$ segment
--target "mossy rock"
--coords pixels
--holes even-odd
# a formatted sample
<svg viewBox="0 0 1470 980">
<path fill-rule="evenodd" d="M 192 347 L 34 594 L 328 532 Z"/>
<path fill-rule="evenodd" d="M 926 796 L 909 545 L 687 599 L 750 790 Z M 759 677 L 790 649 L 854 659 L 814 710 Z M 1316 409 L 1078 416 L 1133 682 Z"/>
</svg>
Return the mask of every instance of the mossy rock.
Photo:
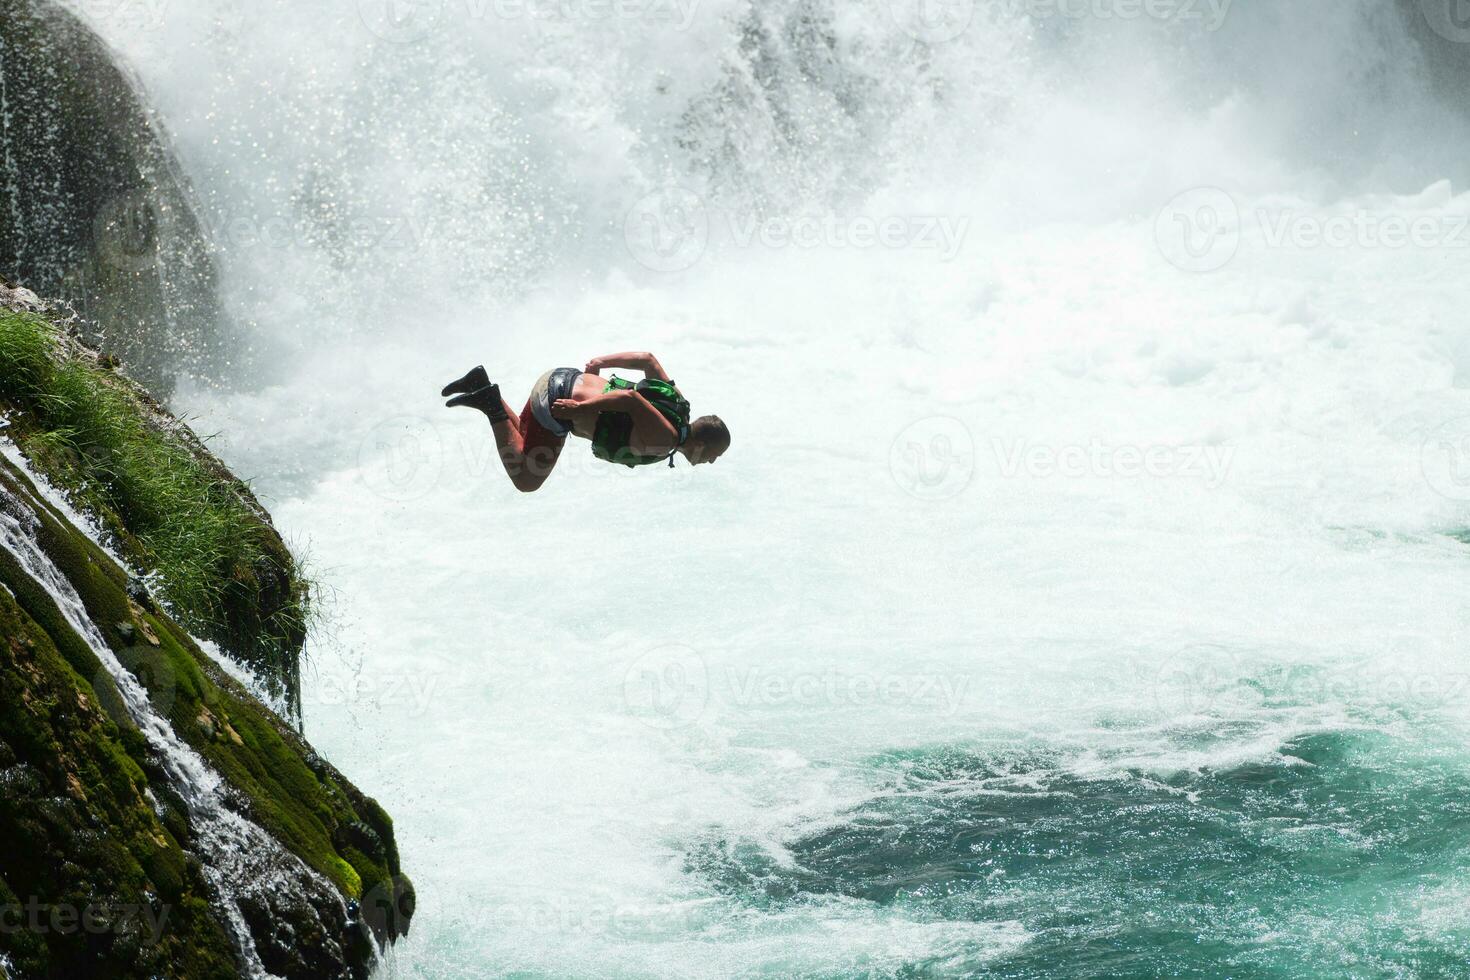
<svg viewBox="0 0 1470 980">
<path fill-rule="evenodd" d="M 11 888 L 53 904 L 106 895 L 121 908 L 146 898 L 175 913 L 168 924 L 182 935 L 179 946 L 109 936 L 118 971 L 91 976 L 231 976 L 225 934 L 183 849 L 190 836 L 187 813 L 162 780 L 154 778 L 146 744 L 134 729 L 107 670 L 56 609 L 54 602 L 7 550 L 0 551 L 0 710 L 0 834 L 26 844 L 0 860 L 0 876 Z M 145 609 L 128 595 L 129 578 L 105 553 L 38 494 L 26 474 L 0 458 L 0 500 L 22 501 L 31 537 L 72 584 L 94 623 L 114 625 L 100 630 L 109 648 L 146 689 L 155 711 L 230 784 L 241 811 L 335 887 L 359 921 L 324 922 L 319 909 L 291 906 L 279 896 L 257 897 L 246 915 L 268 967 L 284 976 L 315 976 L 332 964 L 309 959 L 336 948 L 355 958 L 343 968 L 362 976 L 373 954 L 361 927 L 383 944 L 406 933 L 413 909 L 413 888 L 401 871 L 390 818 L 307 745 L 295 730 L 222 669 L 166 613 Z M 41 942 L 0 939 L 0 946 L 23 975 L 68 975 L 64 969 L 96 954 L 88 937 L 46 934 Z M 325 927 L 340 931 L 329 943 L 305 941 Z"/>
<path fill-rule="evenodd" d="M 14 593 L 8 573 L 0 597 L 0 755 L 9 762 L 0 771 L 0 835 L 7 844 L 0 852 L 0 907 L 9 920 L 0 932 L 0 947 L 19 977 L 236 977 L 234 947 L 204 897 L 208 892 L 198 873 L 191 873 L 179 843 L 157 817 L 146 799 L 147 781 L 112 718 L 102 708 L 87 676 L 77 671 Z"/>
<path fill-rule="evenodd" d="M 71 302 L 92 322 L 107 325 L 107 343 L 153 391 L 167 394 L 179 369 L 216 377 L 225 369 L 224 338 L 230 336 L 218 298 L 214 257 L 188 182 L 175 162 L 169 138 L 145 102 L 138 81 L 100 37 L 55 0 L 0 0 L 0 90 L 5 93 L 5 126 L 0 129 L 0 155 L 12 164 L 0 186 L 0 272 L 43 294 Z"/>
<path fill-rule="evenodd" d="M 312 873 L 312 888 L 250 891 L 239 901 L 254 948 L 267 969 L 284 977 L 366 976 L 379 946 L 407 933 L 417 898 L 402 871 L 390 817 L 307 744 L 296 729 L 218 665 L 190 636 L 195 629 L 258 667 L 294 677 L 305 628 L 307 586 L 258 501 L 179 423 L 44 310 L 15 311 L 0 305 L 0 408 L 8 437 L 34 467 L 95 522 L 103 538 L 136 568 L 152 572 L 160 602 L 38 490 L 27 471 L 0 456 L 0 507 L 73 587 L 112 655 L 142 685 L 157 715 L 229 784 L 232 806 L 275 838 Z M 18 976 L 230 977 L 240 970 L 230 932 L 206 885 L 188 809 L 132 718 L 109 670 L 14 553 L 0 546 L 0 835 L 0 908 L 167 910 L 156 930 L 141 928 L 138 916 L 91 931 L 0 930 L 0 952 Z M 214 545 L 193 551 L 177 546 L 180 525 Z"/>
<path fill-rule="evenodd" d="M 0 409 L 8 418 L 8 434 L 37 469 L 95 521 L 121 555 L 136 568 L 155 577 L 162 598 L 190 631 L 213 641 L 272 684 L 292 713 L 299 709 L 299 659 L 310 613 L 311 588 L 250 488 L 232 476 L 188 428 L 172 417 L 141 387 L 110 369 L 107 360 L 71 334 L 69 323 L 46 311 L 12 311 L 0 307 Z M 124 609 L 109 610 L 106 625 L 122 622 Z"/>
</svg>

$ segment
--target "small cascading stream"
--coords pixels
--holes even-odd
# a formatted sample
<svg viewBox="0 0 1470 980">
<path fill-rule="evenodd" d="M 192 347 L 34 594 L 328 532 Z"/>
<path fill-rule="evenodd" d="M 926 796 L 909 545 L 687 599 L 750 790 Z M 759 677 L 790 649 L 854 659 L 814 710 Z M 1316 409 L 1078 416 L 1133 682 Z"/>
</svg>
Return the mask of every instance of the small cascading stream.
<svg viewBox="0 0 1470 980">
<path fill-rule="evenodd" d="M 345 919 L 347 912 L 332 887 L 254 822 L 229 808 L 226 783 L 197 752 L 184 743 L 154 708 L 143 686 L 118 660 L 91 619 L 79 594 L 37 542 L 35 517 L 28 518 L 29 504 L 5 488 L 0 486 L 0 546 L 10 553 L 26 573 L 48 594 L 62 616 L 99 659 L 115 683 L 130 716 L 159 759 L 173 791 L 185 802 L 205 873 L 247 974 L 257 979 L 272 976 L 262 962 L 241 906 L 248 898 L 278 900 L 283 893 L 315 907 L 324 902 L 336 903 Z"/>
</svg>

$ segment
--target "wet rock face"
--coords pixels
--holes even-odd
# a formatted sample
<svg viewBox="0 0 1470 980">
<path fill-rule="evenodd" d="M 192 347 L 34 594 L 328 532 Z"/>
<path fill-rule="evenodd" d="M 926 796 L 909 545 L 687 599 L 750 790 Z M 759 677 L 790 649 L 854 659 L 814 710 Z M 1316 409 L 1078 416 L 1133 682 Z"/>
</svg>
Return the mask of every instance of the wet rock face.
<svg viewBox="0 0 1470 980">
<path fill-rule="evenodd" d="M 1446 96 L 1462 99 L 1466 84 L 1470 84 L 1470 7 L 1461 0 L 1396 0 L 1396 6 L 1411 35 L 1418 44 L 1429 73 L 1435 84 Z"/>
<path fill-rule="evenodd" d="M 25 977 L 220 978 L 267 973 L 288 980 L 368 980 L 385 945 L 406 934 L 415 904 L 412 884 L 401 872 L 390 818 L 209 657 L 167 615 L 132 602 L 126 572 L 38 493 L 28 474 L 0 454 L 0 841 L 0 960 Z M 121 694 L 124 682 L 141 684 L 144 701 Z M 223 811 L 211 802 L 215 775 L 222 780 Z M 92 643 L 75 623 L 81 618 L 99 627 Z M 166 725 L 178 740 L 156 735 Z"/>
<path fill-rule="evenodd" d="M 180 369 L 212 376 L 219 371 L 221 330 L 214 264 L 186 183 L 157 124 L 140 97 L 137 84 L 100 39 L 52 0 L 0 0 L 0 273 L 35 292 L 69 301 L 89 320 L 109 326 L 100 344 L 157 393 L 166 393 Z"/>
</svg>

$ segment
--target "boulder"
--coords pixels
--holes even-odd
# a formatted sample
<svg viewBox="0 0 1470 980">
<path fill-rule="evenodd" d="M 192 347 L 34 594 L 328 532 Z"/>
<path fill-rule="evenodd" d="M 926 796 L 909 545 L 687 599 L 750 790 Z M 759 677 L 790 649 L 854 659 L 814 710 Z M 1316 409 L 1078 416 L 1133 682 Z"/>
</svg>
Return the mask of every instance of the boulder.
<svg viewBox="0 0 1470 980">
<path fill-rule="evenodd" d="M 86 320 L 106 327 L 89 329 L 91 339 L 120 360 L 156 394 L 167 396 L 179 371 L 217 377 L 222 365 L 223 317 L 218 300 L 216 268 L 190 187 L 176 164 L 170 141 L 143 98 L 138 81 L 94 32 L 52 0 L 0 0 L 0 237 L 0 271 L 36 294 L 68 301 Z"/>
</svg>

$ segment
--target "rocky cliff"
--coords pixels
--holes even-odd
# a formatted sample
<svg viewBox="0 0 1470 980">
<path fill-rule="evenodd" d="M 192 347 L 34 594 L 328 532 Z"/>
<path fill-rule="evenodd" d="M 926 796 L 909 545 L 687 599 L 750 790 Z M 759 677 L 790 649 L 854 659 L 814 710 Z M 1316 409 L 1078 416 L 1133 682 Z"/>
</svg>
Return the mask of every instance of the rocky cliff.
<svg viewBox="0 0 1470 980">
<path fill-rule="evenodd" d="M 228 333 L 218 299 L 212 249 L 197 214 L 192 191 L 176 163 L 167 136 L 130 71 L 95 33 L 53 0 L 0 0 L 0 271 L 40 294 L 72 303 L 97 329 L 87 339 L 126 361 L 135 376 L 160 395 L 167 395 L 179 370 L 210 376 L 222 370 Z"/>
<path fill-rule="evenodd" d="M 300 630 L 305 589 L 284 545 L 250 492 L 110 360 L 80 342 L 74 320 L 23 291 L 0 285 L 0 720 L 0 939 L 0 974 L 16 977 L 364 977 L 372 971 L 377 949 L 405 933 L 415 904 L 412 888 L 400 867 L 391 820 L 191 635 L 191 630 L 235 643 L 255 630 L 278 635 Z"/>
</svg>

